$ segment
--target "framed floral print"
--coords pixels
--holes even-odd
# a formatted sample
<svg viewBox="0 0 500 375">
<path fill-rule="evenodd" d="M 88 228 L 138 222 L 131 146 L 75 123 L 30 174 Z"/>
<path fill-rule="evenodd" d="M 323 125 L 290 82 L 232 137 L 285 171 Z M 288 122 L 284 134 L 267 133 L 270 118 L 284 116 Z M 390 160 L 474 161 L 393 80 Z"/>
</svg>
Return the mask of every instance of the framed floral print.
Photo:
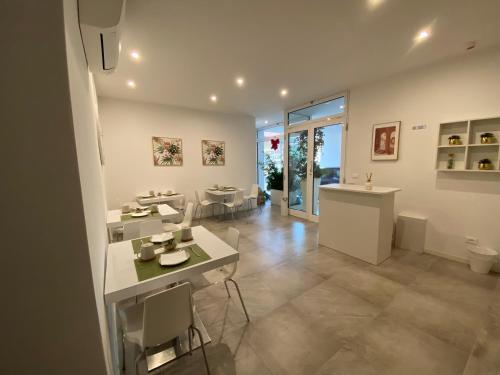
<svg viewBox="0 0 500 375">
<path fill-rule="evenodd" d="M 225 166 L 225 141 L 202 140 L 202 162 L 204 166 Z"/>
<path fill-rule="evenodd" d="M 153 157 L 155 166 L 182 166 L 183 162 L 183 158 L 182 141 L 180 138 L 152 137 Z"/>
</svg>

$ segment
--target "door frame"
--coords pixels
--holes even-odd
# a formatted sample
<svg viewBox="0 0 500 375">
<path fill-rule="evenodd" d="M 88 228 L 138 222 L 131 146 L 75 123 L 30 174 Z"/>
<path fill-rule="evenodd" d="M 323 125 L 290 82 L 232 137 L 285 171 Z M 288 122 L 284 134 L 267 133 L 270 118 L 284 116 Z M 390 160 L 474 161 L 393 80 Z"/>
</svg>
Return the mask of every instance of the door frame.
<svg viewBox="0 0 500 375">
<path fill-rule="evenodd" d="M 306 182 L 308 196 L 306 200 L 306 208 L 305 212 L 300 211 L 288 208 L 288 215 L 289 215 L 315 222 L 319 222 L 319 215 L 314 215 L 312 211 L 313 207 L 313 188 L 314 180 L 313 176 L 314 144 L 314 129 L 320 127 L 339 124 L 342 128 L 341 156 L 340 169 L 340 182 L 345 184 L 345 172 L 348 125 L 348 104 L 349 102 L 348 91 L 316 101 L 311 101 L 303 105 L 291 108 L 285 111 L 284 122 L 284 161 L 283 165 L 284 177 L 283 193 L 287 200 L 287 207 L 289 203 L 288 201 L 289 193 L 288 188 L 289 162 L 288 157 L 289 133 L 292 133 L 304 130 L 308 130 L 308 147 L 307 154 L 308 165 L 307 184 Z M 291 112 L 329 101 L 340 97 L 344 97 L 344 111 L 342 114 L 327 116 L 312 120 L 305 121 L 295 125 L 288 125 L 288 114 Z"/>
</svg>

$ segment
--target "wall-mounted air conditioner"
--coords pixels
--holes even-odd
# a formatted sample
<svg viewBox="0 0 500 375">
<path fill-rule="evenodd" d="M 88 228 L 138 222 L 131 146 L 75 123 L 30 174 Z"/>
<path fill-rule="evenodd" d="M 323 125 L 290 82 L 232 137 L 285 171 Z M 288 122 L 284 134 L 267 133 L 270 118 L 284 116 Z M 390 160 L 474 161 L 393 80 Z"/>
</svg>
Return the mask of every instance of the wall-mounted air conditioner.
<svg viewBox="0 0 500 375">
<path fill-rule="evenodd" d="M 114 71 L 117 65 L 120 51 L 120 27 L 124 17 L 126 0 L 78 0 L 80 28 L 81 29 L 85 52 L 90 71 L 94 73 L 109 73 Z"/>
</svg>

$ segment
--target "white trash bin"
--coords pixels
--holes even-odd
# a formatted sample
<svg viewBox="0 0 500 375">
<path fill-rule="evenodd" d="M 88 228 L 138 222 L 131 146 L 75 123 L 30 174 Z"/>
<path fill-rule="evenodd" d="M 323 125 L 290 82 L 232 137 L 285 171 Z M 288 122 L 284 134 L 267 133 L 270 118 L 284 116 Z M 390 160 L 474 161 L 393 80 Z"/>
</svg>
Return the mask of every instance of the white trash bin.
<svg viewBox="0 0 500 375">
<path fill-rule="evenodd" d="M 397 248 L 415 251 L 415 252 L 420 253 L 424 252 L 426 232 L 427 217 L 415 213 L 407 212 L 402 212 L 398 214 L 395 233 L 396 240 L 395 243 Z"/>
<path fill-rule="evenodd" d="M 485 247 L 477 246 L 469 246 L 467 249 L 469 253 L 470 266 L 471 270 L 477 273 L 484 274 L 488 274 L 494 262 L 496 261 L 498 254 L 496 251 Z"/>
</svg>

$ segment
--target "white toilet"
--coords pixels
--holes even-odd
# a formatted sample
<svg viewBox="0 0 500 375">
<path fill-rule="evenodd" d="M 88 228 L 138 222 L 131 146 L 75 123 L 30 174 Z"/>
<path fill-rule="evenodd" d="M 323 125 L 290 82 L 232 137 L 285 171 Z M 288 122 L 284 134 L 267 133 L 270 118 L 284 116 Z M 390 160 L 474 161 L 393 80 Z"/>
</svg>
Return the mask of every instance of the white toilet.
<svg viewBox="0 0 500 375">
<path fill-rule="evenodd" d="M 493 263 L 497 261 L 498 253 L 497 251 L 485 247 L 477 246 L 468 246 L 467 249 L 469 253 L 470 267 L 472 271 L 483 274 L 487 274 L 490 270 L 493 265 Z"/>
</svg>

